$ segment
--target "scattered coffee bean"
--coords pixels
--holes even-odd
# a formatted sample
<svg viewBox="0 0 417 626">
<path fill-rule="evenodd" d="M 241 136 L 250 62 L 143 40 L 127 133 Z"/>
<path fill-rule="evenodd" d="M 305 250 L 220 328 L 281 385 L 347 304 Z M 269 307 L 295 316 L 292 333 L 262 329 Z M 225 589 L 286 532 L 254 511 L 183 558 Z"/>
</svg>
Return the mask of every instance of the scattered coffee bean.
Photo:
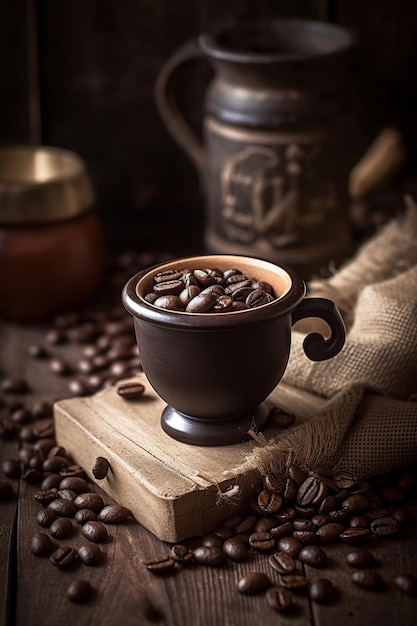
<svg viewBox="0 0 417 626">
<path fill-rule="evenodd" d="M 232 537 L 225 540 L 222 547 L 223 550 L 226 555 L 231 561 L 238 562 L 246 561 L 249 557 L 249 552 L 244 542 L 236 537 Z"/>
<path fill-rule="evenodd" d="M 257 532 L 251 534 L 249 538 L 249 544 L 252 549 L 258 552 L 267 553 L 273 551 L 276 547 L 276 540 L 272 536 L 270 532 Z"/>
<path fill-rule="evenodd" d="M 41 557 L 48 556 L 52 553 L 55 548 L 55 546 L 48 534 L 41 532 L 34 534 L 32 539 L 31 546 L 31 550 L 32 554 L 36 555 Z"/>
<path fill-rule="evenodd" d="M 72 567 L 75 563 L 78 557 L 77 551 L 73 548 L 68 546 L 64 547 L 59 547 L 51 554 L 50 559 L 51 563 L 61 569 L 66 569 Z"/>
<path fill-rule="evenodd" d="M 97 565 L 102 562 L 103 555 L 99 546 L 93 543 L 83 544 L 78 548 L 78 557 L 81 562 L 85 565 L 89 566 L 93 566 Z"/>
<path fill-rule="evenodd" d="M 213 546 L 199 546 L 193 550 L 193 557 L 196 562 L 200 564 L 215 567 L 223 565 L 225 559 L 225 555 L 221 548 Z"/>
<path fill-rule="evenodd" d="M 312 567 L 319 568 L 324 567 L 327 563 L 328 560 L 325 552 L 320 546 L 314 545 L 311 545 L 303 547 L 299 554 L 299 560 L 304 563 Z"/>
<path fill-rule="evenodd" d="M 154 574 L 161 575 L 168 573 L 174 569 L 175 565 L 175 561 L 169 556 L 162 559 L 146 563 L 147 570 Z"/>
<path fill-rule="evenodd" d="M 382 587 L 383 583 L 381 576 L 377 572 L 367 569 L 354 571 L 351 577 L 352 583 L 361 588 L 372 591 L 380 589 Z"/>
<path fill-rule="evenodd" d="M 74 517 L 78 509 L 74 503 L 69 500 L 59 499 L 55 499 L 50 502 L 47 506 L 48 509 L 54 511 L 57 516 L 64 517 Z"/>
<path fill-rule="evenodd" d="M 275 586 L 268 589 L 265 596 L 268 604 L 271 608 L 279 612 L 283 611 L 287 611 L 292 605 L 292 597 L 290 592 L 284 587 L 277 587 Z"/>
<path fill-rule="evenodd" d="M 144 395 L 145 390 L 145 386 L 141 383 L 137 382 L 130 382 L 128 383 L 123 383 L 118 385 L 116 390 L 118 395 L 127 400 L 132 400 L 140 398 Z"/>
<path fill-rule="evenodd" d="M 98 521 L 92 521 L 84 524 L 81 529 L 82 534 L 89 540 L 95 543 L 101 543 L 106 541 L 108 535 L 106 527 L 102 523 Z"/>
<path fill-rule="evenodd" d="M 67 518 L 63 517 L 64 518 L 60 517 L 51 523 L 50 528 L 50 532 L 52 536 L 58 539 L 63 539 L 67 538 L 72 534 L 73 528 L 71 521 Z"/>
<path fill-rule="evenodd" d="M 410 596 L 415 597 L 417 596 L 417 577 L 409 573 L 402 573 L 395 576 L 394 581 L 394 585 L 400 590 Z"/>
<path fill-rule="evenodd" d="M 98 480 L 103 480 L 107 476 L 110 466 L 109 460 L 101 456 L 96 458 L 93 465 L 92 472 L 93 476 Z"/>
<path fill-rule="evenodd" d="M 88 484 L 85 479 L 77 476 L 71 476 L 67 477 L 60 477 L 59 489 L 69 489 L 79 494 L 86 493 L 89 491 Z"/>
<path fill-rule="evenodd" d="M 67 596 L 72 602 L 79 603 L 86 601 L 90 597 L 92 593 L 92 588 L 90 582 L 86 580 L 74 580 L 69 584 L 67 591 Z"/>
<path fill-rule="evenodd" d="M 333 584 L 329 579 L 325 578 L 316 578 L 311 581 L 309 589 L 309 595 L 312 600 L 321 604 L 326 604 L 333 600 L 335 596 L 335 588 Z"/>
<path fill-rule="evenodd" d="M 19 478 L 21 474 L 21 465 L 19 460 L 10 458 L 3 460 L 2 465 L 2 470 L 4 475 L 9 478 Z"/>
<path fill-rule="evenodd" d="M 45 528 L 49 528 L 53 522 L 57 519 L 56 513 L 53 511 L 47 509 L 43 509 L 38 512 L 36 517 L 37 523 L 41 526 Z"/>
<path fill-rule="evenodd" d="M 274 570 L 281 574 L 289 574 L 294 572 L 296 568 L 296 562 L 294 558 L 287 553 L 278 551 L 269 557 L 269 563 Z"/>
<path fill-rule="evenodd" d="M 98 520 L 105 523 L 110 524 L 115 524 L 123 522 L 131 515 L 130 512 L 127 508 L 117 504 L 110 504 L 112 505 L 107 505 L 102 508 L 98 515 Z"/>
<path fill-rule="evenodd" d="M 97 521 L 98 518 L 97 513 L 94 512 L 89 509 L 81 509 L 76 512 L 76 513 L 74 517 L 76 522 L 81 525 L 91 521 Z"/>
<path fill-rule="evenodd" d="M 47 506 L 53 501 L 57 499 L 57 490 L 55 489 L 46 489 L 48 490 L 44 490 L 36 491 L 34 495 L 34 499 L 40 504 L 43 506 Z"/>
<path fill-rule="evenodd" d="M 294 558 L 298 558 L 300 552 L 303 547 L 303 545 L 299 540 L 292 537 L 285 537 L 278 540 L 278 549 L 283 552 L 284 552 L 290 555 Z"/>
<path fill-rule="evenodd" d="M 391 536 L 397 533 L 399 529 L 399 523 L 396 518 L 389 516 L 378 518 L 371 522 L 371 531 L 376 535 L 380 537 L 384 537 Z"/>
<path fill-rule="evenodd" d="M 309 584 L 308 578 L 300 574 L 289 574 L 287 575 L 281 575 L 281 584 L 286 588 L 295 591 L 307 588 Z"/>
<path fill-rule="evenodd" d="M 74 503 L 78 509 L 89 509 L 97 513 L 99 513 L 104 506 L 104 502 L 102 497 L 98 493 L 94 492 L 89 492 L 80 494 L 75 498 Z"/>
<path fill-rule="evenodd" d="M 171 547 L 170 556 L 175 562 L 185 566 L 190 564 L 193 560 L 193 555 L 191 550 L 186 546 L 182 544 L 176 544 Z"/>
<path fill-rule="evenodd" d="M 269 578 L 265 573 L 261 572 L 252 572 L 241 577 L 238 582 L 237 588 L 240 593 L 246 595 L 250 595 L 259 593 L 265 590 L 271 586 L 271 582 Z"/>
</svg>

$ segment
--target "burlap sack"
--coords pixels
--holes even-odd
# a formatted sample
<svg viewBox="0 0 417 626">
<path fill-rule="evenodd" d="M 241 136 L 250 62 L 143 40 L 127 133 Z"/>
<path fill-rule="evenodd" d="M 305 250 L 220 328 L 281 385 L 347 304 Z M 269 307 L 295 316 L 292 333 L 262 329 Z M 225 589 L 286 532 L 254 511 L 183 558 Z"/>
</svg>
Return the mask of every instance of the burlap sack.
<svg viewBox="0 0 417 626">
<path fill-rule="evenodd" d="M 360 478 L 367 478 L 400 468 L 417 460 L 417 332 L 417 207 L 409 198 L 407 214 L 393 220 L 360 250 L 348 264 L 328 280 L 311 282 L 308 294 L 330 297 L 337 303 L 346 321 L 347 331 L 346 343 L 339 355 L 326 362 L 310 362 L 305 355 L 302 346 L 307 328 L 293 334 L 290 360 L 283 381 L 292 386 L 330 399 L 318 415 L 254 449 L 246 460 L 246 467 L 258 467 L 262 473 L 273 471 L 283 472 L 287 464 L 295 462 L 309 471 L 323 464 L 352 473 Z"/>
</svg>

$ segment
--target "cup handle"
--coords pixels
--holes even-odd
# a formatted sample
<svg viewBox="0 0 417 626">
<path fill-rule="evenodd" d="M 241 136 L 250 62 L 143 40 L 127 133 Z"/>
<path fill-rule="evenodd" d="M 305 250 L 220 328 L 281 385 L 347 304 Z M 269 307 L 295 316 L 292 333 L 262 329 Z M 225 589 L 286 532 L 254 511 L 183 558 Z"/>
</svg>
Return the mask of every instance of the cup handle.
<svg viewBox="0 0 417 626">
<path fill-rule="evenodd" d="M 340 352 L 345 342 L 346 332 L 344 323 L 339 311 L 334 302 L 325 298 L 314 297 L 303 299 L 292 314 L 292 324 L 307 317 L 320 318 L 330 326 L 331 336 L 327 339 L 318 333 L 311 333 L 306 336 L 303 343 L 304 352 L 309 359 L 313 361 L 321 361 L 329 359 L 333 357 Z"/>
</svg>

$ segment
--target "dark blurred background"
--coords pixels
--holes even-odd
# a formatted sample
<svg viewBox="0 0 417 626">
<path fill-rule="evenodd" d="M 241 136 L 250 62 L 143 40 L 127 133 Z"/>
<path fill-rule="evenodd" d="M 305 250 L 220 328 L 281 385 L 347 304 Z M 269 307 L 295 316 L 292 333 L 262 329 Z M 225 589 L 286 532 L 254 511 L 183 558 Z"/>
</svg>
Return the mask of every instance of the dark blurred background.
<svg viewBox="0 0 417 626">
<path fill-rule="evenodd" d="M 359 92 L 369 122 L 365 130 L 369 140 L 386 124 L 395 124 L 401 127 L 414 155 L 416 140 L 417 3 L 413 0 L 139 0 L 0 0 L 0 143 L 41 143 L 75 150 L 86 162 L 96 189 L 98 210 L 106 230 L 109 247 L 115 250 L 128 247 L 144 250 L 185 250 L 197 248 L 202 236 L 204 206 L 196 170 L 168 133 L 157 111 L 154 94 L 155 80 L 164 62 L 187 40 L 224 22 L 259 16 L 284 16 L 312 18 L 339 23 L 356 32 L 362 55 L 358 71 Z M 194 80 L 184 82 L 184 104 L 195 125 L 199 124 L 202 99 L 209 75 L 207 69 L 190 68 Z"/>
</svg>

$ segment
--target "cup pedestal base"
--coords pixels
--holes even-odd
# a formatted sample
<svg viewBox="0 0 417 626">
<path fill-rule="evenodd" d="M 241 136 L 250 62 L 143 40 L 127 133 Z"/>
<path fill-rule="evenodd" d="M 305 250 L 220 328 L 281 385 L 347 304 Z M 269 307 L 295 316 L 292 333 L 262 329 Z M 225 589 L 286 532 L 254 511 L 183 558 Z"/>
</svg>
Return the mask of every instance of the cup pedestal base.
<svg viewBox="0 0 417 626">
<path fill-rule="evenodd" d="M 218 421 L 197 419 L 182 413 L 172 407 L 168 406 L 164 409 L 161 419 L 161 426 L 166 433 L 175 439 L 184 443 L 202 446 L 216 446 L 233 444 L 247 441 L 252 438 L 248 431 L 261 432 L 266 426 L 269 418 L 270 408 L 266 403 L 262 403 L 255 410 L 240 416 L 228 419 L 223 419 Z"/>
</svg>

